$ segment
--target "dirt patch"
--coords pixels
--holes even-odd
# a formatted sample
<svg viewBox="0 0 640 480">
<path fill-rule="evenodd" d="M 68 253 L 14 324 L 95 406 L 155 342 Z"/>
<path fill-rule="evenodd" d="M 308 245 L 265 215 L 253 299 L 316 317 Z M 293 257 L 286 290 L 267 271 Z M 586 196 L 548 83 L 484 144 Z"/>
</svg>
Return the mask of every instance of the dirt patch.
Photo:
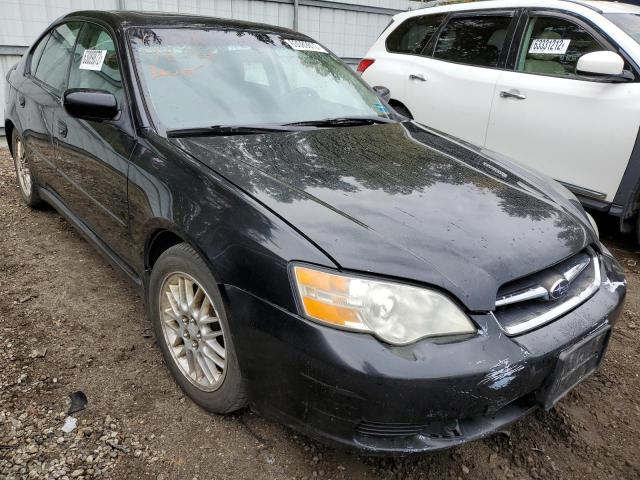
<svg viewBox="0 0 640 480">
<path fill-rule="evenodd" d="M 625 267 L 630 288 L 625 311 L 616 329 L 602 369 L 574 391 L 549 413 L 539 412 L 516 424 L 508 431 L 446 452 L 395 459 L 371 459 L 328 448 L 247 411 L 225 417 L 207 414 L 183 396 L 167 373 L 153 339 L 143 306 L 123 275 L 113 269 L 52 209 L 33 211 L 23 205 L 16 186 L 12 163 L 6 149 L 0 149 L 0 424 L 0 478 L 117 478 L 212 479 L 235 478 L 260 479 L 358 479 L 419 479 L 423 478 L 526 479 L 640 478 L 640 385 L 637 350 L 640 338 L 639 285 L 640 256 L 632 239 L 616 234 L 615 221 L 599 217 L 603 239 Z M 70 434 L 60 430 L 65 423 L 68 393 L 81 389 L 88 396 L 88 408 L 73 415 L 79 423 Z"/>
</svg>

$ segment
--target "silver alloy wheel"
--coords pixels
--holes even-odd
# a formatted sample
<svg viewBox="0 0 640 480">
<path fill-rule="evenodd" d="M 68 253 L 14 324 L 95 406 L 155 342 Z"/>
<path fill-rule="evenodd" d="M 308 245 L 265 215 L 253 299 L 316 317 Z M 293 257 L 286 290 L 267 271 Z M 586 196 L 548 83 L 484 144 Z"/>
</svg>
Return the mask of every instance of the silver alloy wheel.
<svg viewBox="0 0 640 480">
<path fill-rule="evenodd" d="M 23 142 L 19 137 L 16 140 L 15 152 L 16 158 L 16 168 L 19 184 L 25 196 L 30 198 L 32 190 L 32 179 L 29 168 L 27 163 L 26 154 Z"/>
<path fill-rule="evenodd" d="M 177 272 L 169 275 L 164 279 L 160 292 L 160 317 L 164 337 L 173 359 L 185 377 L 196 387 L 205 391 L 213 391 L 220 387 L 224 379 L 226 371 L 226 353 L 223 327 L 210 297 L 201 285 L 188 274 Z"/>
</svg>

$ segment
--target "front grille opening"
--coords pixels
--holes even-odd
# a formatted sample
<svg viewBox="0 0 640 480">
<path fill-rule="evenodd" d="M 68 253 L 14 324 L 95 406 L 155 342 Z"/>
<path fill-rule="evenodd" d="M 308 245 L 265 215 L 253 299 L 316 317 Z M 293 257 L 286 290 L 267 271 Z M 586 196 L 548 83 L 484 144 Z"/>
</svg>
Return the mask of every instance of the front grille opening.
<svg viewBox="0 0 640 480">
<path fill-rule="evenodd" d="M 553 266 L 534 274 L 503 285 L 497 293 L 494 315 L 508 335 L 518 335 L 539 327 L 561 316 L 582 303 L 596 292 L 600 285 L 600 259 L 593 249 L 589 248 Z"/>
</svg>

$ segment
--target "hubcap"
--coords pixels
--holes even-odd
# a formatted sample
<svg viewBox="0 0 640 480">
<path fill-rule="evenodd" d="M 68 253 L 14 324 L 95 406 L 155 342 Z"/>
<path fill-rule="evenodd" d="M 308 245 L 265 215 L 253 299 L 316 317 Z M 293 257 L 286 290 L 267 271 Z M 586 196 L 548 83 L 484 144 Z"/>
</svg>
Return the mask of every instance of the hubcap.
<svg viewBox="0 0 640 480">
<path fill-rule="evenodd" d="M 200 390 L 211 391 L 216 390 L 222 384 L 226 371 L 226 353 L 223 326 L 209 296 L 202 286 L 192 277 L 183 273 L 173 273 L 165 278 L 160 293 L 160 315 L 164 337 L 173 359 L 185 377 Z"/>
<path fill-rule="evenodd" d="M 24 145 L 21 139 L 16 139 L 16 167 L 19 184 L 24 194 L 28 197 L 31 195 L 32 185 L 32 180 L 26 157 Z"/>
</svg>

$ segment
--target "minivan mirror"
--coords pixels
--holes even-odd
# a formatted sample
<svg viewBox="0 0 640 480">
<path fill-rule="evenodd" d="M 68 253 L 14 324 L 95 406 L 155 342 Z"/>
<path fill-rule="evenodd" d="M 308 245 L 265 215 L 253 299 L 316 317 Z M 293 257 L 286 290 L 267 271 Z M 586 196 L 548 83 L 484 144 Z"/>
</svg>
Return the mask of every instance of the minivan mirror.
<svg viewBox="0 0 640 480">
<path fill-rule="evenodd" d="M 578 73 L 585 74 L 609 76 L 619 76 L 623 74 L 624 68 L 624 59 L 618 54 L 611 51 L 598 51 L 594 52 L 588 53 L 579 58 L 577 63 L 576 70 Z"/>
<path fill-rule="evenodd" d="M 100 121 L 114 119 L 117 115 L 119 111 L 116 97 L 107 91 L 90 89 L 67 89 L 63 95 L 63 105 L 65 109 L 71 116 L 83 119 Z"/>
<path fill-rule="evenodd" d="M 390 101 L 390 91 L 387 87 L 381 86 L 375 86 L 373 87 L 372 87 L 375 92 L 380 98 L 386 102 Z"/>
</svg>

